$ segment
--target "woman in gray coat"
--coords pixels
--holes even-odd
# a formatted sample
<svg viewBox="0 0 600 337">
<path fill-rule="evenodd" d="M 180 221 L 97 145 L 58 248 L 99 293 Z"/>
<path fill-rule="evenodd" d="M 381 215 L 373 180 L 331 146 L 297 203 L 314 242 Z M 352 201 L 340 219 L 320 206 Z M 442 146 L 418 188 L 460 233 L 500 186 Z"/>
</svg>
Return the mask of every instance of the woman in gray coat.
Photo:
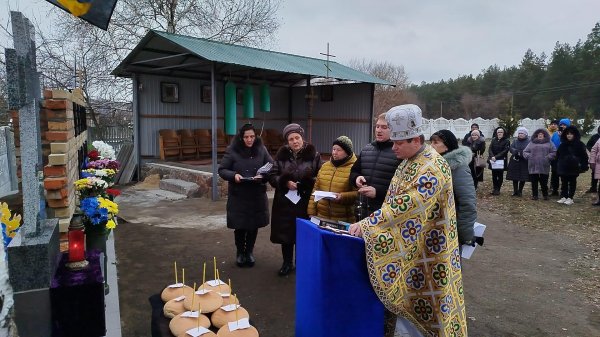
<svg viewBox="0 0 600 337">
<path fill-rule="evenodd" d="M 544 200 L 548 200 L 548 179 L 551 166 L 551 161 L 556 157 L 556 149 L 554 145 L 550 140 L 550 135 L 546 130 L 540 128 L 535 131 L 531 137 L 531 141 L 527 146 L 523 152 L 523 156 L 528 162 L 528 170 L 532 187 L 532 200 L 538 200 L 538 184 L 540 184 L 541 189 Z"/>
<path fill-rule="evenodd" d="M 266 185 L 268 177 L 257 172 L 262 166 L 273 161 L 260 138 L 256 137 L 254 127 L 250 124 L 246 124 L 239 130 L 239 134 L 233 140 L 221 162 L 218 170 L 219 176 L 228 182 L 227 219 L 227 227 L 234 229 L 235 244 L 237 249 L 236 264 L 240 267 L 246 266 L 251 267 L 256 263 L 253 254 L 253 248 L 257 237 L 258 229 L 269 224 L 269 218 L 268 201 L 266 193 Z"/>
<path fill-rule="evenodd" d="M 469 167 L 472 156 L 472 152 L 469 147 L 459 146 L 455 136 L 450 130 L 441 130 L 434 133 L 430 139 L 432 147 L 446 159 L 451 169 L 456 209 L 457 225 L 459 244 L 472 244 L 474 238 L 473 227 L 477 217 L 476 198 L 475 188 Z"/>
</svg>

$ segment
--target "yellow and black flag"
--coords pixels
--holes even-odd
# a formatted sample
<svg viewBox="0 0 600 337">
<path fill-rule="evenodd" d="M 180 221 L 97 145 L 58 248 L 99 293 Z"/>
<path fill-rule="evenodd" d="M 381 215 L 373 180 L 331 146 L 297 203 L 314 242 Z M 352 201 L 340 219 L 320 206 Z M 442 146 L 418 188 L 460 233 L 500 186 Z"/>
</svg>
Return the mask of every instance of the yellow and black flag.
<svg viewBox="0 0 600 337">
<path fill-rule="evenodd" d="M 77 17 L 82 19 L 104 30 L 106 30 L 116 4 L 117 0 L 45 0 L 48 2 L 53 4 Z"/>
</svg>

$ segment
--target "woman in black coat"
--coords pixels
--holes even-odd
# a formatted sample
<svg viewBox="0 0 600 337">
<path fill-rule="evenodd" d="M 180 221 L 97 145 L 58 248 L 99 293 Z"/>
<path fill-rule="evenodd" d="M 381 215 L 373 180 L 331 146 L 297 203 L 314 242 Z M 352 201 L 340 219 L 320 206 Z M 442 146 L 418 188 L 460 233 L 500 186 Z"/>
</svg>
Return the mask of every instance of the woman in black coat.
<svg viewBox="0 0 600 337">
<path fill-rule="evenodd" d="M 508 169 L 506 179 L 513 181 L 513 196 L 521 197 L 525 183 L 530 180 L 529 176 L 528 161 L 523 157 L 523 152 L 529 143 L 528 130 L 524 127 L 517 127 L 517 138 L 512 143 L 509 150 L 512 156 L 508 165 Z"/>
<path fill-rule="evenodd" d="M 469 166 L 473 179 L 475 190 L 477 190 L 478 184 L 479 182 L 483 181 L 483 175 L 484 167 L 477 167 L 475 164 L 475 158 L 484 154 L 486 147 L 485 141 L 481 138 L 481 134 L 479 130 L 473 130 L 471 133 L 470 142 L 468 145 L 472 152 L 472 157 Z"/>
<path fill-rule="evenodd" d="M 578 175 L 588 169 L 588 157 L 584 143 L 580 139 L 580 134 L 577 128 L 573 126 L 569 126 L 562 131 L 561 136 L 561 142 L 556 152 L 557 164 L 557 173 L 561 180 L 561 199 L 557 202 L 569 205 L 573 204 L 573 198 L 575 193 Z"/>
<path fill-rule="evenodd" d="M 294 268 L 293 260 L 294 246 L 296 242 L 296 217 L 308 219 L 307 208 L 317 174 L 321 166 L 320 155 L 313 146 L 303 141 L 304 131 L 298 124 L 293 123 L 288 125 L 282 130 L 286 144 L 278 150 L 270 177 L 269 182 L 275 189 L 272 212 L 271 225 L 271 242 L 282 245 L 283 264 L 279 272 L 280 276 L 288 275 Z M 285 196 L 290 191 L 297 191 L 300 200 L 295 204 Z"/>
<path fill-rule="evenodd" d="M 273 161 L 260 138 L 256 137 L 254 127 L 250 124 L 245 124 L 233 140 L 221 162 L 218 170 L 219 176 L 228 182 L 227 219 L 227 227 L 234 229 L 235 242 L 237 251 L 236 264 L 240 267 L 247 266 L 251 267 L 256 263 L 253 254 L 253 249 L 259 228 L 269 224 L 268 199 L 266 193 L 266 183 L 268 179 L 268 175 L 256 173 L 264 165 Z"/>
<path fill-rule="evenodd" d="M 503 183 L 503 177 L 508 163 L 507 160 L 507 156 L 510 146 L 509 136 L 503 127 L 497 127 L 493 133 L 493 137 L 488 150 L 488 157 L 489 167 L 492 173 L 493 188 L 492 195 L 499 195 L 501 187 Z M 502 160 L 504 163 L 504 167 L 496 169 L 492 168 L 492 162 L 496 162 L 498 160 Z"/>
</svg>

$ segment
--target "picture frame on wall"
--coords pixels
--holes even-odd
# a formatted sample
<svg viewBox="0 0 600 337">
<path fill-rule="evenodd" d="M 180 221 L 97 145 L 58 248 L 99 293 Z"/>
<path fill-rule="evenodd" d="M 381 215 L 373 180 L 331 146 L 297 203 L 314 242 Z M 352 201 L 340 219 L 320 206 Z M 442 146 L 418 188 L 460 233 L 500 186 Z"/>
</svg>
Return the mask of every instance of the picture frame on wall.
<svg viewBox="0 0 600 337">
<path fill-rule="evenodd" d="M 178 85 L 177 83 L 161 82 L 161 102 L 166 103 L 178 103 L 179 101 L 179 94 Z"/>
<path fill-rule="evenodd" d="M 201 86 L 201 102 L 206 103 L 211 103 L 212 100 L 211 99 L 212 95 L 211 90 L 211 86 Z"/>
<path fill-rule="evenodd" d="M 325 86 L 321 86 L 321 101 L 324 102 L 328 102 L 333 101 L 333 86 L 331 85 L 323 85 Z"/>
</svg>

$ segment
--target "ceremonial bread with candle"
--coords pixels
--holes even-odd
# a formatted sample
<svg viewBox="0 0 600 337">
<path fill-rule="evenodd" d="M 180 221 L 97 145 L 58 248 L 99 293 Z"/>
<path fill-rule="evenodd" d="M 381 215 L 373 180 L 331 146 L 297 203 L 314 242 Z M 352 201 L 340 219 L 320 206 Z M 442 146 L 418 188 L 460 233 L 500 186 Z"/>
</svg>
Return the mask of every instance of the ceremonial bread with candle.
<svg viewBox="0 0 600 337">
<path fill-rule="evenodd" d="M 214 312 L 211 316 L 211 324 L 217 328 L 220 328 L 230 322 L 234 322 L 240 319 L 245 318 L 249 318 L 249 314 L 246 309 L 240 306 L 235 310 L 230 311 L 226 311 L 220 308 Z"/>
<path fill-rule="evenodd" d="M 163 302 L 167 302 L 178 297 L 183 295 L 185 296 L 190 295 L 194 292 L 193 288 L 183 285 L 185 286 L 181 286 L 175 287 L 168 286 L 163 290 L 161 294 L 161 298 Z"/>
<path fill-rule="evenodd" d="M 178 336 L 183 334 L 187 331 L 198 326 L 198 325 L 208 329 L 211 325 L 210 321 L 206 315 L 200 314 L 200 317 L 183 317 L 181 313 L 172 319 L 169 324 L 169 328 L 171 332 L 174 336 Z M 201 336 L 206 336 L 205 334 Z"/>
<path fill-rule="evenodd" d="M 172 318 L 186 311 L 184 307 L 183 299 L 177 302 L 175 298 L 166 302 L 163 308 L 163 312 L 164 316 L 168 318 Z"/>
<path fill-rule="evenodd" d="M 219 308 L 223 305 L 223 299 L 220 294 L 215 291 L 211 291 L 204 294 L 200 295 L 196 293 L 192 296 L 187 296 L 184 301 L 184 307 L 188 310 L 192 310 L 200 303 L 203 313 L 209 313 L 213 312 Z M 192 302 L 197 303 L 194 307 Z"/>
<path fill-rule="evenodd" d="M 218 330 L 217 335 L 219 337 L 259 337 L 259 333 L 258 333 L 257 329 L 252 326 L 243 329 L 239 329 L 232 331 L 229 330 L 228 324 L 226 324 Z"/>
</svg>

